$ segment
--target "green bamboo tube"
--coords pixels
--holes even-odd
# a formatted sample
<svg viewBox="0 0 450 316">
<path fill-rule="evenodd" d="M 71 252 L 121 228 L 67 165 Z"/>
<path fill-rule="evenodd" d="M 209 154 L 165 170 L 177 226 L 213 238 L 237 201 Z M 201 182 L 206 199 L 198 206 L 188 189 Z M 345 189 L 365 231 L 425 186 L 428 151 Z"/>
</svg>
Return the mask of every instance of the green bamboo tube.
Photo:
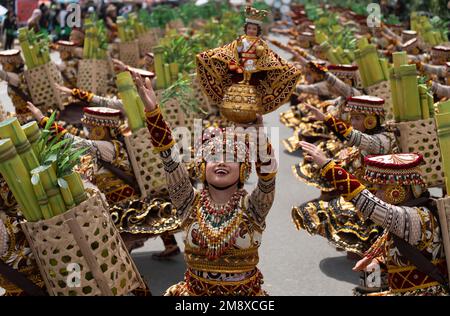
<svg viewBox="0 0 450 316">
<path fill-rule="evenodd" d="M 68 186 L 73 197 L 75 204 L 78 205 L 87 199 L 87 195 L 84 188 L 83 182 L 82 182 L 80 174 L 75 172 L 73 172 L 68 175 L 63 176 L 63 178 L 68 184 Z"/>
<path fill-rule="evenodd" d="M 30 171 L 40 165 L 37 158 L 31 147 L 31 145 L 27 138 L 25 133 L 22 129 L 16 117 L 14 117 L 1 122 L 0 123 L 0 138 L 4 139 L 6 138 L 10 138 L 28 171 Z"/>
<path fill-rule="evenodd" d="M 418 88 L 417 78 L 417 74 L 416 65 L 403 65 L 399 67 L 399 72 L 403 93 L 403 97 L 404 101 L 402 106 L 405 106 L 404 113 L 404 119 L 408 121 L 420 120 L 422 115 L 420 104 L 420 100 Z"/>
<path fill-rule="evenodd" d="M 429 117 L 429 109 L 427 92 L 428 90 L 426 86 L 424 85 L 418 85 L 419 94 L 421 111 L 422 113 L 422 119 L 428 119 Z"/>
<path fill-rule="evenodd" d="M 408 64 L 408 57 L 406 52 L 404 51 L 400 52 L 396 52 L 392 54 L 393 60 L 394 68 L 398 68 L 402 65 Z"/>
<path fill-rule="evenodd" d="M 322 44 L 323 42 L 327 41 L 328 38 L 327 37 L 324 33 L 319 30 L 318 30 L 316 31 L 315 32 L 315 40 L 318 44 Z"/>
<path fill-rule="evenodd" d="M 445 176 L 446 188 L 447 192 L 450 192 L 450 177 L 449 179 L 450 171 L 450 151 L 447 149 L 450 148 L 450 112 L 445 113 L 436 113 L 435 118 L 436 119 L 437 131 L 441 153 L 442 165 Z"/>
<path fill-rule="evenodd" d="M 396 82 L 396 94 L 398 107 L 397 108 L 398 117 L 398 121 L 403 121 L 405 116 L 405 111 L 407 108 L 403 94 L 403 88 L 400 75 L 399 72 L 399 68 L 394 68 L 394 74 Z"/>
<path fill-rule="evenodd" d="M 345 59 L 343 55 L 344 55 L 344 53 L 343 49 L 339 46 L 334 49 L 334 52 L 336 56 L 339 61 L 340 64 L 348 64 L 348 63 Z"/>
<path fill-rule="evenodd" d="M 339 62 L 334 53 L 330 44 L 326 41 L 320 45 L 322 50 L 324 51 L 326 56 L 328 60 L 331 64 L 339 64 Z"/>
<path fill-rule="evenodd" d="M 63 213 L 66 211 L 66 207 L 60 191 L 57 183 L 57 179 L 56 174 L 54 168 L 50 165 L 43 165 L 45 166 L 40 166 L 36 168 L 31 171 L 32 174 L 38 174 L 40 178 L 42 184 L 46 193 L 52 210 L 54 215 L 58 215 Z"/>
<path fill-rule="evenodd" d="M 169 64 L 165 63 L 164 66 L 164 76 L 166 81 L 166 85 L 165 89 L 166 88 L 172 84 L 172 80 L 171 80 Z"/>
<path fill-rule="evenodd" d="M 33 187 L 33 189 L 38 201 L 40 209 L 44 219 L 49 219 L 53 217 L 53 212 L 50 205 L 49 204 L 48 198 L 40 180 L 40 178 L 38 174 L 34 174 L 31 178 L 31 182 Z"/>
<path fill-rule="evenodd" d="M 355 60 L 358 66 L 358 71 L 359 71 L 363 87 L 365 88 L 368 87 L 368 80 L 366 76 L 366 72 L 364 63 L 363 63 L 360 51 L 359 49 L 355 50 Z"/>
<path fill-rule="evenodd" d="M 123 22 L 121 21 L 117 21 L 118 28 L 118 32 L 119 38 L 121 42 L 126 42 L 126 34 Z"/>
<path fill-rule="evenodd" d="M 27 32 L 28 32 L 27 28 L 20 28 L 18 31 L 18 36 L 21 49 L 24 55 L 25 62 L 28 68 L 31 69 L 35 67 L 35 65 L 33 61 L 32 53 L 30 49 L 30 44 L 27 37 Z"/>
<path fill-rule="evenodd" d="M 388 80 L 389 76 L 389 70 L 388 63 L 387 59 L 383 58 L 380 58 L 379 60 L 383 74 L 385 80 Z"/>
<path fill-rule="evenodd" d="M 0 171 L 8 186 L 18 203 L 23 214 L 28 221 L 34 222 L 42 219 L 41 211 L 30 180 L 30 175 L 29 173 L 17 152 L 10 138 L 0 140 Z"/>
<path fill-rule="evenodd" d="M 430 117 L 434 117 L 435 116 L 435 112 L 434 99 L 433 94 L 431 92 L 427 92 L 428 103 L 429 109 L 429 115 Z"/>
<path fill-rule="evenodd" d="M 369 46 L 369 43 L 367 37 L 361 37 L 361 38 L 357 40 L 357 45 L 358 49 L 362 51 L 362 50 L 368 46 Z"/>
<path fill-rule="evenodd" d="M 368 45 L 361 50 L 361 55 L 364 63 L 368 72 L 367 73 L 368 82 L 369 86 L 380 82 L 386 79 L 383 74 L 383 71 L 378 58 L 378 54 L 376 49 L 374 45 Z"/>
<path fill-rule="evenodd" d="M 134 132 L 144 127 L 144 121 L 142 118 L 143 116 L 136 102 L 136 96 L 139 96 L 130 73 L 128 72 L 122 72 L 117 75 L 116 82 L 119 92 L 119 96 L 123 103 L 124 109 L 127 116 L 130 129 Z"/>
<path fill-rule="evenodd" d="M 141 118 L 141 119 L 144 123 L 146 121 L 145 110 L 145 106 L 141 98 L 137 92 L 136 94 L 135 101 L 138 113 L 140 114 Z"/>
<path fill-rule="evenodd" d="M 67 210 L 69 210 L 75 206 L 75 202 L 67 182 L 63 178 L 59 178 L 57 181 L 61 193 Z"/>
<path fill-rule="evenodd" d="M 397 86 L 399 83 L 395 73 L 395 69 L 393 68 L 389 70 L 389 78 L 391 89 L 391 96 L 392 100 L 393 110 L 394 119 L 398 122 L 400 118 L 399 111 L 399 103 L 401 102 L 397 88 Z"/>
<path fill-rule="evenodd" d="M 90 59 L 91 57 L 91 46 L 92 36 L 89 29 L 88 31 L 87 29 L 84 42 L 83 53 L 83 57 L 86 59 Z"/>
<path fill-rule="evenodd" d="M 171 63 L 169 66 L 170 75 L 171 81 L 172 83 L 178 80 L 179 68 L 179 67 L 178 63 Z"/>
<path fill-rule="evenodd" d="M 39 127 L 36 121 L 32 121 L 21 126 L 22 129 L 31 145 L 33 151 L 37 158 L 40 154 L 38 146 L 38 140 L 41 134 L 40 128 Z"/>
<path fill-rule="evenodd" d="M 155 46 L 157 47 L 153 47 L 154 59 L 154 63 L 156 78 L 156 87 L 159 91 L 159 89 L 164 89 L 166 86 L 166 81 L 164 71 L 164 63 L 163 58 L 164 48 L 160 46 Z"/>
</svg>

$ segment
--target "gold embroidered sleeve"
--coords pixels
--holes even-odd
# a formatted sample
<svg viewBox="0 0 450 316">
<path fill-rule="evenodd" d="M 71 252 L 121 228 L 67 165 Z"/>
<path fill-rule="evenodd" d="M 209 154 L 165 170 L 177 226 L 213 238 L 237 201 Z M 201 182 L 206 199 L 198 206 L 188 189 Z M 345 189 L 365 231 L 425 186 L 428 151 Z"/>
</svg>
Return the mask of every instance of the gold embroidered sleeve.
<svg viewBox="0 0 450 316">
<path fill-rule="evenodd" d="M 174 146 L 175 142 L 172 136 L 171 129 L 167 123 L 164 119 L 159 106 L 153 111 L 145 113 L 147 126 L 151 136 L 151 140 L 152 144 L 156 151 L 161 152 L 169 149 Z"/>
<path fill-rule="evenodd" d="M 365 189 L 365 186 L 359 182 L 357 178 L 350 174 L 344 169 L 340 166 L 335 163 L 335 162 L 331 160 L 321 169 L 321 175 L 329 181 L 333 186 L 339 194 L 343 196 L 345 200 L 349 201 L 356 196 Z"/>
</svg>

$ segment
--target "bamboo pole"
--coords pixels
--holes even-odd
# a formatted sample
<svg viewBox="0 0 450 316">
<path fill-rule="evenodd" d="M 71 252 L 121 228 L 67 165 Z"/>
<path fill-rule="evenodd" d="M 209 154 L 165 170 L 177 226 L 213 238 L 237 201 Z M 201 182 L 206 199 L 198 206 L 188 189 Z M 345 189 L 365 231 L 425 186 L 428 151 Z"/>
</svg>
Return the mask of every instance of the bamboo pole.
<svg viewBox="0 0 450 316">
<path fill-rule="evenodd" d="M 21 127 L 25 134 L 32 147 L 33 151 L 37 158 L 40 154 L 38 146 L 38 140 L 41 134 L 40 128 L 39 127 L 36 121 L 32 121 L 21 126 Z"/>
<path fill-rule="evenodd" d="M 6 138 L 10 138 L 28 171 L 30 171 L 40 165 L 37 158 L 31 147 L 31 145 L 27 138 L 25 133 L 21 127 L 16 117 L 14 117 L 1 122 L 0 123 L 0 138 L 4 139 Z"/>
<path fill-rule="evenodd" d="M 57 181 L 65 204 L 67 209 L 69 210 L 75 206 L 75 202 L 72 194 L 69 187 L 68 183 L 63 178 L 59 178 Z"/>
<path fill-rule="evenodd" d="M 49 204 L 48 198 L 43 186 L 40 180 L 40 178 L 38 174 L 34 174 L 31 178 L 31 182 L 33 186 L 33 189 L 38 201 L 40 209 L 44 219 L 49 219 L 53 217 L 54 215 L 50 205 Z"/>
<path fill-rule="evenodd" d="M 56 174 L 54 168 L 50 165 L 46 165 L 44 166 L 40 166 L 36 168 L 31 171 L 32 174 L 38 174 L 40 178 L 42 184 L 48 197 L 50 205 L 54 215 L 58 215 L 63 213 L 66 211 L 66 207 L 60 191 L 57 184 L 57 179 Z"/>
<path fill-rule="evenodd" d="M 163 89 L 166 87 L 166 81 L 164 67 L 163 55 L 164 51 L 163 47 L 159 46 L 157 46 L 153 48 L 154 58 L 154 63 L 156 78 L 156 87 L 158 90 Z M 169 78 L 166 79 L 169 80 Z"/>
<path fill-rule="evenodd" d="M 403 99 L 404 115 L 403 119 L 409 121 L 413 121 L 422 119 L 422 112 L 420 106 L 420 100 L 418 88 L 417 75 L 416 65 L 402 65 L 399 69 L 401 84 L 403 92 Z"/>
<path fill-rule="evenodd" d="M 84 187 L 80 174 L 75 172 L 73 172 L 68 175 L 63 176 L 63 178 L 68 184 L 70 190 L 72 194 L 75 204 L 78 205 L 87 199 L 87 195 L 85 191 Z"/>
<path fill-rule="evenodd" d="M 26 168 L 16 150 L 10 138 L 0 140 L 0 172 L 5 180 L 9 188 L 13 194 L 23 214 L 28 221 L 37 221 L 42 219 L 42 214 L 35 194 L 31 182 L 29 172 Z"/>
<path fill-rule="evenodd" d="M 136 97 L 140 97 L 139 96 L 130 73 L 125 71 L 117 75 L 116 81 L 119 92 L 119 96 L 123 103 L 125 112 L 127 116 L 129 125 L 132 131 L 134 132 L 144 127 L 144 119 L 143 121 L 144 114 L 142 113 L 144 110 L 139 108 L 139 106 L 136 101 Z"/>
</svg>

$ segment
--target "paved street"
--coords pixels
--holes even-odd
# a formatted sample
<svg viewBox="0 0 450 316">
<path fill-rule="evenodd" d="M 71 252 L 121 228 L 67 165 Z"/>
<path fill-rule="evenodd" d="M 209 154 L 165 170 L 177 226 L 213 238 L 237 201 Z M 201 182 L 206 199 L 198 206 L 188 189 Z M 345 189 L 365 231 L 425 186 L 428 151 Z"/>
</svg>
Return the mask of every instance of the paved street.
<svg viewBox="0 0 450 316">
<path fill-rule="evenodd" d="M 317 197 L 320 191 L 297 181 L 291 171 L 291 166 L 300 160 L 299 155 L 289 155 L 284 151 L 280 141 L 292 135 L 292 131 L 284 126 L 279 121 L 280 112 L 287 110 L 287 104 L 264 118 L 266 126 L 279 127 L 279 142 L 274 144 L 275 149 L 279 149 L 279 167 L 275 202 L 267 219 L 267 228 L 263 236 L 263 241 L 260 250 L 260 262 L 259 267 L 265 278 L 264 287 L 270 295 L 351 295 L 351 290 L 358 281 L 358 274 L 353 273 L 351 269 L 353 262 L 346 259 L 345 254 L 337 252 L 323 239 L 319 237 L 312 237 L 303 231 L 297 231 L 291 219 L 291 207 Z M 167 287 L 181 280 L 184 274 L 185 266 L 182 254 L 168 261 L 156 261 L 151 258 L 152 253 L 163 250 L 162 242 L 160 238 L 149 240 L 144 247 L 133 252 L 133 256 L 141 272 L 146 279 L 154 295 L 161 295 Z M 8 112 L 13 110 L 12 105 L 6 93 L 6 83 L 0 82 L 0 101 Z M 248 182 L 248 191 L 252 189 L 256 183 L 254 177 Z M 181 233 L 176 235 L 177 240 L 182 248 L 182 238 Z M 275 48 L 285 58 L 290 57 Z M 52 58 L 57 59 L 56 55 L 52 53 Z"/>
</svg>

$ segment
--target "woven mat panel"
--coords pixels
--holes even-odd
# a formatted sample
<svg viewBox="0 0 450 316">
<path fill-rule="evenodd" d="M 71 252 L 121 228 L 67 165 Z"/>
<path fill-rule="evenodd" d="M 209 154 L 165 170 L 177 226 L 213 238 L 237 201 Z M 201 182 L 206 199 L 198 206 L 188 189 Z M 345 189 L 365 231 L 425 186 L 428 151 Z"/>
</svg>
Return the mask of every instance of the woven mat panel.
<svg viewBox="0 0 450 316">
<path fill-rule="evenodd" d="M 146 53 L 151 52 L 152 52 L 154 45 L 155 47 L 158 43 L 158 37 L 155 31 L 154 30 L 150 30 L 140 36 L 139 36 L 138 40 L 140 55 L 142 58 Z"/>
<path fill-rule="evenodd" d="M 386 112 L 385 117 L 385 121 L 394 121 L 393 107 L 391 91 L 390 85 L 389 81 L 383 81 L 379 83 L 378 83 L 367 88 L 368 94 L 368 95 L 373 96 L 384 99 L 385 102 L 384 107 Z"/>
<path fill-rule="evenodd" d="M 400 134 L 398 138 L 400 148 L 402 152 L 410 152 L 421 153 L 424 158 L 425 164 L 421 166 L 422 172 L 428 186 L 431 187 L 440 187 L 444 185 L 444 179 L 445 179 L 443 170 L 440 150 L 435 122 L 433 117 L 429 119 L 395 123 Z"/>
<path fill-rule="evenodd" d="M 87 296 L 110 295 L 125 295 L 144 285 L 137 269 L 131 258 L 119 233 L 111 219 L 106 202 L 97 193 L 79 205 L 64 213 L 47 220 L 22 223 L 22 227 L 28 239 L 46 284 L 48 292 L 54 296 Z M 78 268 L 73 268 L 74 263 L 79 268 L 80 278 L 79 283 L 71 277 L 73 272 Z"/>
<path fill-rule="evenodd" d="M 63 86 L 63 80 L 59 70 L 53 62 L 51 62 L 35 68 L 26 70 L 24 75 L 34 104 L 39 107 L 50 107 L 55 109 L 58 108 L 62 110 L 63 106 L 60 93 L 55 86 L 55 82 Z"/>
<path fill-rule="evenodd" d="M 127 150 L 133 169 L 136 178 L 143 198 L 148 197 L 166 196 L 168 195 L 165 172 L 162 162 L 158 154 L 153 151 L 150 139 L 150 134 L 147 128 L 145 127 L 130 135 L 125 137 L 125 142 Z"/>
<path fill-rule="evenodd" d="M 78 67 L 78 74 L 77 85 L 80 89 L 90 91 L 97 95 L 101 95 L 102 96 L 106 95 L 108 86 L 108 76 L 109 66 L 106 60 L 84 59 L 79 61 Z"/>
<path fill-rule="evenodd" d="M 138 67 L 139 65 L 140 56 L 138 40 L 134 40 L 129 42 L 119 43 L 119 59 L 127 65 L 134 67 Z"/>
</svg>

